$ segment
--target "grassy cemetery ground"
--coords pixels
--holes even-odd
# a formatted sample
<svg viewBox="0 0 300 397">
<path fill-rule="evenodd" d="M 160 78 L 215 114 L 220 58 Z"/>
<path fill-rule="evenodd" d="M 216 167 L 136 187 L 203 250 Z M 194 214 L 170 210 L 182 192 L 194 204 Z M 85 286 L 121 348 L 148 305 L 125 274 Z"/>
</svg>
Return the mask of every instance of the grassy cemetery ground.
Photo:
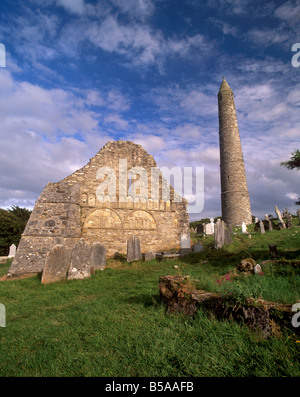
<svg viewBox="0 0 300 397">
<path fill-rule="evenodd" d="M 172 377 L 187 376 L 203 377 L 238 376 L 275 377 L 300 376 L 300 339 L 299 328 L 291 327 L 275 330 L 269 338 L 265 339 L 245 326 L 232 321 L 220 321 L 199 309 L 193 318 L 180 315 L 166 314 L 158 289 L 159 277 L 165 275 L 188 275 L 197 281 L 199 288 L 213 292 L 233 292 L 241 299 L 262 299 L 292 304 L 300 301 L 300 226 L 287 230 L 267 232 L 263 235 L 250 229 L 252 239 L 234 229 L 233 244 L 214 250 L 213 236 L 198 237 L 205 247 L 203 252 L 187 256 L 179 260 L 173 260 L 127 263 L 125 258 L 121 260 L 108 260 L 106 269 L 95 273 L 90 279 L 61 282 L 42 286 L 39 277 L 0 282 L 0 302 L 6 306 L 6 327 L 0 328 L 0 376 L 52 376 L 56 377 L 91 376 L 168 376 Z M 250 257 L 262 266 L 263 274 L 255 274 L 245 277 L 231 278 L 241 259 Z M 263 262 L 270 259 L 268 244 L 276 244 L 281 262 L 273 263 Z M 0 277 L 7 271 L 9 264 L 0 265 Z M 294 226 L 298 225 L 298 219 L 293 218 Z M 195 242 L 198 236 L 192 236 Z"/>
</svg>

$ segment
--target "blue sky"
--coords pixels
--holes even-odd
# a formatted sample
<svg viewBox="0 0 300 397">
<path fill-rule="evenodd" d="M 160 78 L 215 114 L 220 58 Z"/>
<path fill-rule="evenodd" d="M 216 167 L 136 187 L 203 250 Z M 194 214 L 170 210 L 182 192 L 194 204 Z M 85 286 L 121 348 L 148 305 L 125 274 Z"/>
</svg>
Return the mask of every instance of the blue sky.
<svg viewBox="0 0 300 397">
<path fill-rule="evenodd" d="M 291 152 L 300 147 L 300 69 L 292 66 L 292 45 L 300 41 L 300 1 L 158 0 L 19 0 L 0 2 L 0 41 L 6 48 L 6 67 L 0 68 L 0 113 L 1 117 L 0 140 L 0 207 L 5 208 L 15 205 L 31 208 L 48 182 L 57 182 L 84 165 L 110 140 L 130 140 L 142 145 L 155 159 L 159 167 L 204 167 L 205 181 L 204 210 L 198 214 L 191 214 L 191 220 L 221 215 L 220 193 L 217 94 L 224 75 L 234 93 L 239 126 L 245 162 L 252 213 L 259 217 L 274 212 L 275 205 L 296 212 L 294 202 L 300 195 L 298 170 L 290 171 L 280 166 L 280 162 L 289 159 Z"/>
</svg>

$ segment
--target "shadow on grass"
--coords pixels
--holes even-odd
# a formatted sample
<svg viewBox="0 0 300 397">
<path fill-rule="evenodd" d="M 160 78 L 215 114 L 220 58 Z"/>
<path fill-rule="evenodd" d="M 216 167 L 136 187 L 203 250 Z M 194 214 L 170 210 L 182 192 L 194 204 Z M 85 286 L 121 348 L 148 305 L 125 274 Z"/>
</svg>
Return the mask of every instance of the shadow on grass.
<svg viewBox="0 0 300 397">
<path fill-rule="evenodd" d="M 140 305 L 141 303 L 144 307 L 159 306 L 160 306 L 162 301 L 160 296 L 159 293 L 157 294 L 142 294 L 130 297 L 126 299 L 126 303 L 127 302 L 131 304 L 136 304 Z"/>
<path fill-rule="evenodd" d="M 191 254 L 180 258 L 180 261 L 191 265 L 198 264 L 202 262 L 208 261 L 210 265 L 223 267 L 225 265 L 236 265 L 243 259 L 250 257 L 257 261 L 266 260 L 272 259 L 269 250 L 258 249 L 256 250 L 251 249 L 247 250 L 242 250 L 238 252 L 231 252 L 227 251 L 223 248 L 217 250 L 214 249 L 200 253 Z M 286 260 L 300 259 L 300 250 L 293 250 L 287 251 L 278 249 L 277 252 L 278 254 L 277 259 L 288 259 Z"/>
</svg>

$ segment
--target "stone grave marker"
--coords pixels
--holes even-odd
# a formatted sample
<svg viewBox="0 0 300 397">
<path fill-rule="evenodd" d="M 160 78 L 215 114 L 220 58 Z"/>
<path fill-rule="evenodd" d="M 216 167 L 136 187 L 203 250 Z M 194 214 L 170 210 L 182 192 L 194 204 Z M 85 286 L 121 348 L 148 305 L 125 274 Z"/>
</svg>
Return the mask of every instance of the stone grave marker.
<svg viewBox="0 0 300 397">
<path fill-rule="evenodd" d="M 225 235 L 224 236 L 224 244 L 232 244 L 232 240 L 230 230 L 225 227 L 224 230 Z"/>
<path fill-rule="evenodd" d="M 201 234 L 205 233 L 205 225 L 203 222 L 202 224 L 198 224 L 196 227 L 196 232 L 197 234 Z"/>
<path fill-rule="evenodd" d="M 91 261 L 90 266 L 95 270 L 102 270 L 105 268 L 106 264 L 106 250 L 104 245 L 98 242 L 96 242 L 92 244 L 91 249 Z"/>
<path fill-rule="evenodd" d="M 280 228 L 286 229 L 286 225 L 282 218 L 280 211 L 278 208 L 278 206 L 275 206 L 275 212 L 278 218 L 278 224 Z"/>
<path fill-rule="evenodd" d="M 270 231 L 274 230 L 273 229 L 272 221 L 270 220 L 268 220 L 269 230 Z"/>
<path fill-rule="evenodd" d="M 15 244 L 12 244 L 9 249 L 9 253 L 8 257 L 10 258 L 11 257 L 15 257 L 16 253 L 16 248 Z"/>
<path fill-rule="evenodd" d="M 264 225 L 262 220 L 259 221 L 261 222 L 259 222 L 261 234 L 264 234 L 265 232 L 265 230 Z"/>
<path fill-rule="evenodd" d="M 278 255 L 277 246 L 273 244 L 269 244 L 269 250 L 271 259 L 277 259 L 278 257 Z"/>
<path fill-rule="evenodd" d="M 135 235 L 132 235 L 128 241 L 127 239 L 127 261 L 130 262 L 143 259 L 142 258 L 142 255 L 140 247 L 140 242 L 139 238 Z"/>
<path fill-rule="evenodd" d="M 180 238 L 180 255 L 186 255 L 192 252 L 191 248 L 191 244 L 190 235 L 187 233 L 181 233 Z"/>
<path fill-rule="evenodd" d="M 192 250 L 195 253 L 202 252 L 204 249 L 204 245 L 199 243 L 195 243 L 194 245 L 193 243 Z"/>
<path fill-rule="evenodd" d="M 287 224 L 287 228 L 290 229 L 293 227 L 292 223 L 292 219 L 291 214 L 287 213 L 286 216 Z"/>
<path fill-rule="evenodd" d="M 205 233 L 206 235 L 210 235 L 214 234 L 214 230 L 215 226 L 214 223 L 214 219 L 212 218 L 210 218 L 210 222 L 208 225 L 207 223 L 205 229 Z"/>
<path fill-rule="evenodd" d="M 245 222 L 244 223 L 243 221 L 241 226 L 242 232 L 243 234 L 247 233 L 247 228 Z"/>
<path fill-rule="evenodd" d="M 61 244 L 56 244 L 52 249 L 46 256 L 45 266 L 43 270 L 41 281 L 42 284 L 47 284 L 59 281 L 65 280 L 67 276 L 67 272 L 70 262 L 72 250 Z"/>
<path fill-rule="evenodd" d="M 91 246 L 87 243 L 86 243 L 82 237 L 75 245 L 72 251 L 71 257 L 71 261 L 69 270 L 68 275 L 68 280 L 75 279 L 82 279 L 87 278 L 91 276 Z"/>
<path fill-rule="evenodd" d="M 214 232 L 215 247 L 216 249 L 220 248 L 224 245 L 225 237 L 225 227 L 224 222 L 220 219 L 218 219 L 215 225 Z"/>
<path fill-rule="evenodd" d="M 144 258 L 145 261 L 150 261 L 156 258 L 156 253 L 154 252 L 146 252 Z"/>
</svg>

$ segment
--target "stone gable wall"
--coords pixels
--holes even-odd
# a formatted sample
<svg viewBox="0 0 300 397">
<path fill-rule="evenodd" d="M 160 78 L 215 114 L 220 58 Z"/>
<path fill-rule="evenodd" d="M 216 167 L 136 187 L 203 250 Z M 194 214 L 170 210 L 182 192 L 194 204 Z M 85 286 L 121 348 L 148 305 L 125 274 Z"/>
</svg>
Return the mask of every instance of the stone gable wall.
<svg viewBox="0 0 300 397">
<path fill-rule="evenodd" d="M 46 254 L 57 244 L 62 244 L 72 248 L 82 236 L 88 243 L 101 242 L 105 247 L 108 258 L 116 252 L 126 253 L 127 241 L 133 233 L 140 239 L 142 252 L 153 251 L 164 251 L 180 247 L 180 233 L 189 233 L 189 218 L 186 208 L 186 201 L 174 202 L 174 189 L 170 187 L 170 199 L 166 203 L 162 198 L 162 177 L 159 183 L 159 201 L 151 201 L 151 168 L 156 167 L 155 160 L 139 145 L 126 141 L 109 142 L 90 160 L 88 164 L 61 181 L 56 183 L 48 183 L 36 203 L 21 239 L 17 252 L 11 267 L 7 273 L 12 276 L 20 274 L 42 272 L 45 262 Z M 121 197 L 119 187 L 119 159 L 127 160 L 127 172 L 134 167 L 142 167 L 147 171 L 148 181 L 148 199 Z M 106 196 L 103 201 L 99 201 L 97 195 L 97 187 L 104 180 L 97 178 L 97 171 L 102 167 L 110 167 L 115 171 L 116 179 L 116 197 Z"/>
</svg>

